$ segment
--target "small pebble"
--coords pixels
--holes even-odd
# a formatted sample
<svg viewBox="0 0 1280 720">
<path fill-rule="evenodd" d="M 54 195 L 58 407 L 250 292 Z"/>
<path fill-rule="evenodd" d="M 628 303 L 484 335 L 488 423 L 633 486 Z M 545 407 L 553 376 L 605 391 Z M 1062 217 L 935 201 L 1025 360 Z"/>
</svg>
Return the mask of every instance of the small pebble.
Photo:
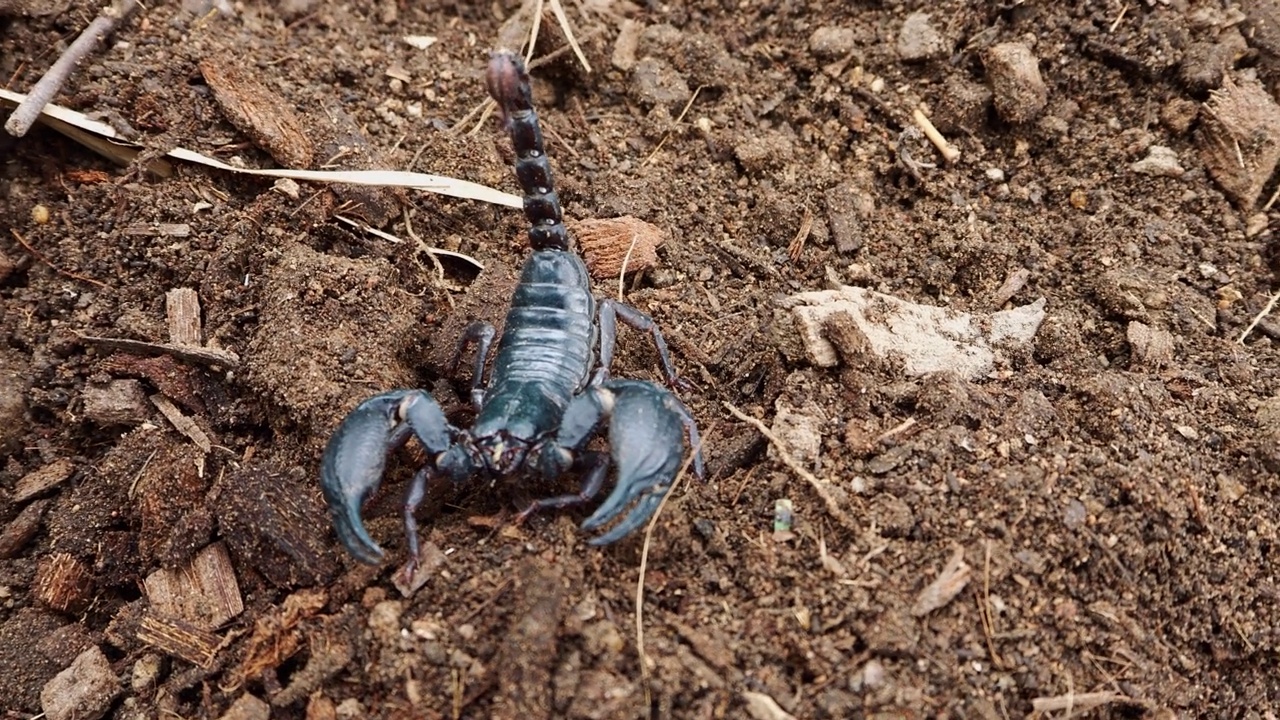
<svg viewBox="0 0 1280 720">
<path fill-rule="evenodd" d="M 249 693 L 245 693 L 233 703 L 219 720 L 269 720 L 271 714 L 269 704 Z"/>
<path fill-rule="evenodd" d="M 1157 145 L 1152 145 L 1147 148 L 1148 155 L 1144 158 L 1131 164 L 1130 168 L 1133 172 L 1161 177 L 1170 177 L 1177 178 L 1182 176 L 1186 171 L 1180 166 L 1177 152 L 1168 147 Z"/>
<path fill-rule="evenodd" d="M 897 39 L 897 53 L 903 62 L 917 62 L 940 56 L 946 52 L 946 41 L 934 27 L 929 13 L 915 12 L 908 16 L 903 24 Z"/>
<path fill-rule="evenodd" d="M 823 60 L 838 60 L 851 54 L 856 48 L 856 34 L 852 28 L 832 26 L 826 26 L 816 29 L 811 36 L 809 42 L 810 52 L 816 57 Z"/>
<path fill-rule="evenodd" d="M 638 62 L 632 71 L 627 93 L 631 99 L 645 106 L 665 106 L 674 113 L 679 111 L 692 95 L 687 82 L 673 67 L 664 61 L 650 57 L 646 57 Z"/>
<path fill-rule="evenodd" d="M 1245 232 L 1246 236 L 1251 238 L 1260 234 L 1268 228 L 1269 224 L 1269 218 L 1267 213 L 1257 213 L 1246 219 Z"/>
<path fill-rule="evenodd" d="M 986 53 L 983 58 L 997 113 L 1005 120 L 1012 123 L 1023 123 L 1036 117 L 1045 107 L 1048 97 L 1048 89 L 1041 75 L 1037 58 L 1026 45 L 1019 43 L 1003 43 L 992 47 Z"/>
<path fill-rule="evenodd" d="M 103 652 L 95 645 L 79 655 L 71 665 L 45 684 L 40 694 L 41 708 L 48 720 L 97 720 L 105 715 L 114 699 L 122 691 L 122 685 Z"/>
<path fill-rule="evenodd" d="M 1005 172 L 1000 168 L 988 168 L 985 172 L 986 177 L 993 182 L 1002 182 L 1006 179 Z"/>
</svg>

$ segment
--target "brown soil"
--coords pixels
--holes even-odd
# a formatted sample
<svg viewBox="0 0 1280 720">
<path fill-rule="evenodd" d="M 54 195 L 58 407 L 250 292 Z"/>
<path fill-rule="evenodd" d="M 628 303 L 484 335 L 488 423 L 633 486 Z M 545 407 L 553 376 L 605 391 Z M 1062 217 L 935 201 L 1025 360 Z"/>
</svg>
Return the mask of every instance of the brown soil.
<svg viewBox="0 0 1280 720">
<path fill-rule="evenodd" d="M 659 259 L 626 296 L 662 324 L 681 370 L 699 386 L 685 395 L 707 436 L 710 481 L 680 486 L 653 531 L 645 580 L 643 673 L 633 625 L 643 538 L 591 549 L 572 509 L 510 526 L 513 508 L 554 488 L 519 485 L 434 487 L 419 516 L 440 567 L 413 597 L 400 599 L 391 567 L 363 569 L 336 548 L 316 482 L 320 450 L 341 417 L 363 398 L 390 387 L 424 386 L 455 411 L 468 381 L 442 368 L 465 321 L 500 315 L 508 285 L 498 278 L 522 260 L 520 213 L 418 192 L 402 197 L 422 242 L 474 255 L 491 270 L 480 275 L 446 258 L 443 281 L 413 241 L 394 245 L 330 221 L 344 196 L 304 182 L 297 200 L 260 181 L 181 164 L 169 179 L 112 164 L 47 128 L 0 141 L 0 450 L 5 559 L 0 560 L 0 702 L 16 718 L 40 711 L 40 689 L 86 647 L 100 645 L 120 679 L 114 718 L 218 717 L 247 692 L 271 703 L 273 717 L 786 717 L 1018 717 L 1039 706 L 1106 717 L 1253 717 L 1280 704 L 1280 587 L 1276 579 L 1280 457 L 1279 324 L 1266 320 L 1237 343 L 1274 288 L 1272 219 L 1217 186 L 1200 155 L 1204 100 L 1229 77 L 1275 87 L 1270 25 L 1214 2 L 930 3 L 936 48 L 910 64 L 896 50 L 908 3 L 597 3 L 567 8 L 594 72 L 583 71 L 548 11 L 534 56 L 557 55 L 532 73 L 567 213 L 577 218 L 639 217 L 669 232 Z M 58 101 L 130 130 L 151 150 L 181 146 L 263 167 L 276 161 L 228 121 L 199 68 L 208 59 L 238 68 L 298 111 L 318 167 L 335 154 L 325 132 L 337 106 L 368 140 L 367 161 L 458 177 L 515 192 L 509 143 L 490 118 L 473 134 L 485 60 L 517 4 L 241 2 L 232 18 L 154 2 L 81 67 Z M 977 312 L 1048 298 L 1048 316 L 1031 347 L 1004 354 L 990 378 L 908 377 L 893 363 L 818 369 L 807 364 L 780 298 L 836 283 L 859 284 L 915 302 Z M 161 568 L 178 569 L 212 541 L 226 543 L 245 611 L 206 632 L 222 643 L 204 668 L 137 639 L 150 612 L 142 580 Z M 182 286 L 199 290 L 206 341 L 243 359 L 233 371 L 179 360 L 145 363 L 81 339 L 82 334 L 166 343 L 165 292 Z M 62 13 L 0 19 L 0 78 L 28 90 L 100 4 L 73 0 Z M 851 523 L 842 523 L 724 402 L 769 422 L 784 408 L 822 433 L 818 454 L 804 463 L 828 483 Z M 1043 111 L 1031 91 L 990 98 L 986 50 L 1012 40 L 1030 45 L 1049 91 Z M 86 401 L 123 378 L 171 398 L 212 440 L 205 454 L 144 401 L 110 414 Z M 406 450 L 367 513 L 373 534 L 403 560 L 397 505 L 415 458 Z M 958 547 L 971 570 L 967 587 L 922 618 L 911 610 Z M 921 102 L 963 155 L 951 165 L 906 129 Z M 654 351 L 643 335 L 626 332 L 619 374 L 656 379 Z M 56 488 L 17 501 L 18 480 L 64 458 L 75 468 Z M 1175 178 L 1131 171 L 1152 145 L 1173 148 L 1185 173 Z M 773 533 L 775 502 L 794 501 L 792 532 Z M 393 193 L 383 229 L 410 237 Z M 1010 299 L 997 291 L 1020 268 L 1030 276 Z M 624 18 L 644 25 L 636 43 L 617 41 Z M 787 249 L 808 217 L 812 228 L 794 260 Z M 402 38 L 436 35 L 425 52 Z M 65 565 L 81 574 L 50 590 Z"/>
</svg>

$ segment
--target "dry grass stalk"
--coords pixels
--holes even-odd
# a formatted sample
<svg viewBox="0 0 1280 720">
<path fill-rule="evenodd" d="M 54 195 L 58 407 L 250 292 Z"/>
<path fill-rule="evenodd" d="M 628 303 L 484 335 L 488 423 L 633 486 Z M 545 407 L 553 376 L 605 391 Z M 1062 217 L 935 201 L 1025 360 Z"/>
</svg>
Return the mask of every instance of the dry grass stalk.
<svg viewBox="0 0 1280 720">
<path fill-rule="evenodd" d="M 697 446 L 690 448 L 689 454 L 666 493 L 655 510 L 645 530 L 635 598 L 635 622 L 636 644 L 641 667 L 642 681 L 646 707 L 651 706 L 648 659 L 645 652 L 643 620 L 643 604 L 647 563 L 653 530 L 668 501 L 674 494 L 692 462 L 718 427 L 718 423 L 709 429 Z"/>
<path fill-rule="evenodd" d="M 957 547 L 955 551 L 936 579 L 921 592 L 911 612 L 915 617 L 922 617 L 948 604 L 968 585 L 972 569 L 964 562 L 964 552 L 962 547 Z"/>
</svg>

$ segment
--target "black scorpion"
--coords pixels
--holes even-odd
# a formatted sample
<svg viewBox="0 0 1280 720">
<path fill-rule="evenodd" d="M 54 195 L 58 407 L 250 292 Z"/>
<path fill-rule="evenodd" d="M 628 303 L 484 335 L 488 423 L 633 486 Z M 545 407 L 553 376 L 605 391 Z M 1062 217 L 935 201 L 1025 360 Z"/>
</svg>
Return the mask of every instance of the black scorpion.
<svg viewBox="0 0 1280 720">
<path fill-rule="evenodd" d="M 322 458 L 321 484 L 339 540 L 354 557 L 367 564 L 381 563 L 385 553 L 367 532 L 359 511 L 381 482 L 388 454 L 415 436 L 429 458 L 411 482 L 403 507 L 411 573 L 419 554 L 415 513 L 433 476 L 461 482 L 478 475 L 493 479 L 524 473 L 552 480 L 575 468 L 585 475 L 579 492 L 534 501 L 518 516 L 519 520 L 540 509 L 565 507 L 591 500 L 602 487 L 612 460 L 617 478 L 613 491 L 581 527 L 592 531 L 622 517 L 612 529 L 589 541 L 594 545 L 610 544 L 632 533 L 653 514 L 684 460 L 684 434 L 688 435 L 696 475 L 703 477 L 703 463 L 696 423 L 683 403 L 670 390 L 649 382 L 610 378 L 618 318 L 652 335 L 669 386 L 681 386 L 660 331 L 647 315 L 624 304 L 592 297 L 586 265 L 572 249 L 533 104 L 529 76 L 519 56 L 503 51 L 492 56 L 486 76 L 487 88 L 500 107 L 517 156 L 516 175 L 523 190 L 531 254 L 527 258 L 510 305 L 488 383 L 484 384 L 484 371 L 495 330 L 482 322 L 470 325 L 459 344 L 454 364 L 469 343 L 478 346 L 470 397 L 477 413 L 470 429 L 453 427 L 434 398 L 421 389 L 392 390 L 365 400 L 346 417 L 329 441 Z M 608 422 L 609 455 L 586 447 Z"/>
</svg>

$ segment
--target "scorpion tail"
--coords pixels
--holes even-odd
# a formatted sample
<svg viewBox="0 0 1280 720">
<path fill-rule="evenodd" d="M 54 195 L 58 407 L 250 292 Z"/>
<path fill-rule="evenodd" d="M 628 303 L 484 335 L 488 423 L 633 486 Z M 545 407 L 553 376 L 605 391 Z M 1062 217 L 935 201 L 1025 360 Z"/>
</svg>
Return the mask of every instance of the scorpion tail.
<svg viewBox="0 0 1280 720">
<path fill-rule="evenodd" d="M 603 384 L 597 391 L 607 393 L 611 405 L 609 435 L 611 456 L 617 471 L 616 484 L 611 494 L 581 526 L 586 530 L 596 530 L 623 515 L 612 529 L 589 542 L 593 545 L 607 545 L 625 537 L 639 528 L 653 515 L 675 479 L 684 458 L 684 436 L 687 431 L 694 446 L 697 475 L 701 476 L 701 455 L 696 428 L 687 410 L 672 392 L 652 383 L 632 380 L 613 380 Z"/>
<path fill-rule="evenodd" d="M 570 250 L 570 240 L 558 196 L 554 189 L 553 178 L 536 112 L 533 107 L 530 79 L 523 61 L 518 55 L 509 51 L 499 51 L 492 55 L 486 74 L 486 85 L 491 95 L 500 107 L 517 156 L 516 174 L 524 193 L 524 211 L 531 226 L 527 234 L 533 249 Z"/>
</svg>

